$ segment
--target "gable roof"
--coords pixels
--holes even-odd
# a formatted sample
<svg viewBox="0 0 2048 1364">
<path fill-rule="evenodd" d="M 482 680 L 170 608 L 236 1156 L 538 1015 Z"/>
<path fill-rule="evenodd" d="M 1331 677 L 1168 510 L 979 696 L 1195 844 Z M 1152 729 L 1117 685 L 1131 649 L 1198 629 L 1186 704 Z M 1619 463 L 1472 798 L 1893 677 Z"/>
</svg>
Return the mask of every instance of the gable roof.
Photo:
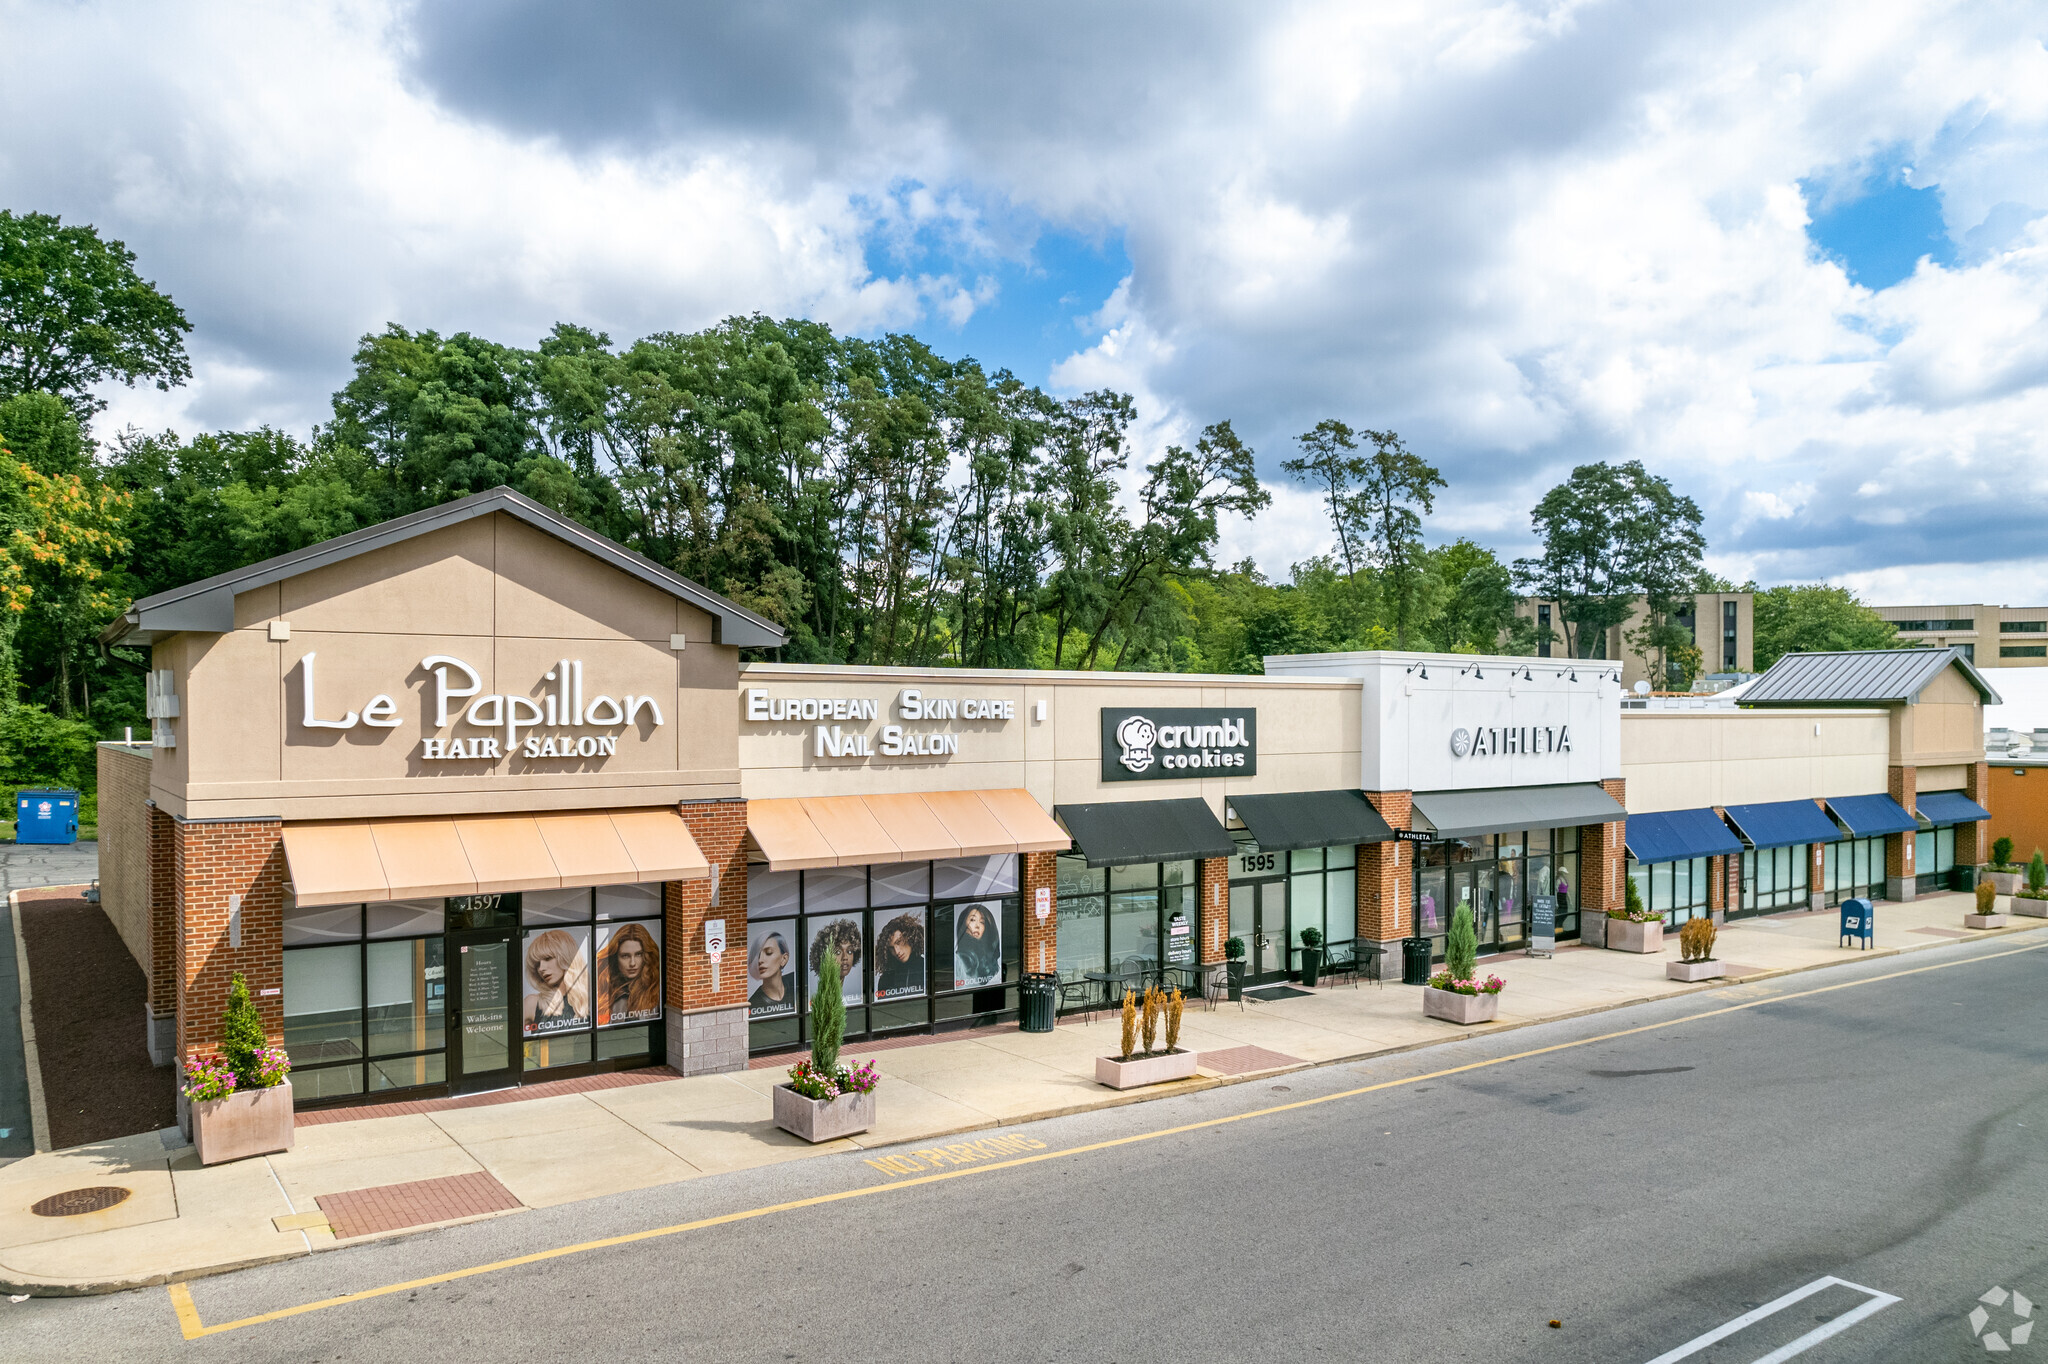
<svg viewBox="0 0 2048 1364">
<path fill-rule="evenodd" d="M 175 632 L 225 633 L 234 630 L 234 596 L 480 517 L 502 512 L 710 614 L 715 620 L 718 643 L 739 647 L 775 647 L 787 642 L 787 633 L 774 623 L 506 487 L 500 487 L 412 513 L 304 548 L 135 601 L 124 615 L 101 634 L 103 643 L 147 644 Z"/>
<path fill-rule="evenodd" d="M 1999 696 L 1958 647 L 1786 654 L 1744 690 L 1739 705 L 1893 704 L 1914 702 L 1930 683 L 1952 665 L 1958 668 L 1987 704 L 2000 704 Z"/>
</svg>

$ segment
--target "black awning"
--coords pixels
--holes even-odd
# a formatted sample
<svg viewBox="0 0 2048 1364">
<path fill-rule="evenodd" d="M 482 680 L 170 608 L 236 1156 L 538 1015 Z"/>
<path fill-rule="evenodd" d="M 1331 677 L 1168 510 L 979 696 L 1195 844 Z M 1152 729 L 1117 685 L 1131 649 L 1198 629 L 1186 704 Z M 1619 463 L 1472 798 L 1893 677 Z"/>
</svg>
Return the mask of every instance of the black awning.
<svg viewBox="0 0 2048 1364">
<path fill-rule="evenodd" d="M 1054 814 L 1073 839 L 1092 867 L 1148 862 L 1229 857 L 1235 850 L 1234 840 L 1203 799 L 1196 798 L 1151 801 L 1113 802 L 1055 806 Z"/>
<path fill-rule="evenodd" d="M 1626 818 L 1626 811 L 1598 785 L 1587 783 L 1548 786 L 1476 789 L 1414 793 L 1412 810 L 1424 826 L 1444 839 L 1467 838 L 1482 834 L 1618 822 Z"/>
<path fill-rule="evenodd" d="M 1395 837 L 1391 827 L 1358 789 L 1230 796 L 1226 805 L 1242 821 L 1262 851 L 1282 851 L 1385 842 Z"/>
</svg>

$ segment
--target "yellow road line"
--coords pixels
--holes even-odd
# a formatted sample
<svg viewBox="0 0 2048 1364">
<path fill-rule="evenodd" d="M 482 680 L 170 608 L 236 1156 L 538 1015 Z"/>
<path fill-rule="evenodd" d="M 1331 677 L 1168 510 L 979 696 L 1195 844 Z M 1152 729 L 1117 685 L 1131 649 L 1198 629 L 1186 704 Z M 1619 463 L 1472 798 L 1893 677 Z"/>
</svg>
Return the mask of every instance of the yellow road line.
<svg viewBox="0 0 2048 1364">
<path fill-rule="evenodd" d="M 784 1202 L 621 1235 L 592 1240 L 342 1295 L 210 1326 L 202 1322 L 186 1283 L 172 1283 L 168 1288 L 184 1338 L 190 1340 L 521 1266 L 814 1207 L 1100 1151 L 1291 1111 L 1712 1018 L 1763 1006 L 2048 948 L 2048 944 L 2037 944 L 1749 1001 L 1672 1019 L 1264 1108 L 1002 1161 Z"/>
</svg>

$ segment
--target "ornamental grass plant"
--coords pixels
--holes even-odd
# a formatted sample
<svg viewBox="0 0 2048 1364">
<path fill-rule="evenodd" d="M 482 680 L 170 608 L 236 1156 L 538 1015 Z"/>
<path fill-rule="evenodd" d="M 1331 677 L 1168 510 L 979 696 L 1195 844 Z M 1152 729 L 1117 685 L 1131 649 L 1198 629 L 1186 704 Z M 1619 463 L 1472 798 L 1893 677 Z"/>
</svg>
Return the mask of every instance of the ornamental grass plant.
<svg viewBox="0 0 2048 1364">
<path fill-rule="evenodd" d="M 1135 991 L 1125 989 L 1122 998 L 1121 1034 L 1121 1059 L 1128 1061 L 1136 1050 L 1138 1029 L 1138 997 Z"/>
<path fill-rule="evenodd" d="M 1712 950 L 1719 930 L 1710 915 L 1689 919 L 1679 930 L 1681 954 L 1680 960 L 1685 963 L 1706 962 L 1712 960 Z"/>
<path fill-rule="evenodd" d="M 1164 997 L 1156 986 L 1148 984 L 1144 991 L 1142 1005 L 1142 1037 L 1145 1055 L 1150 1055 L 1154 1052 Z"/>
<path fill-rule="evenodd" d="M 1169 1053 L 1177 1050 L 1182 1022 L 1184 1007 L 1184 998 L 1180 989 L 1176 986 L 1167 998 L 1165 1009 L 1166 1048 Z"/>
<path fill-rule="evenodd" d="M 1997 889 L 1994 883 L 1987 879 L 1979 881 L 1975 888 L 1975 912 L 1980 915 L 1989 915 L 1995 912 Z"/>
</svg>

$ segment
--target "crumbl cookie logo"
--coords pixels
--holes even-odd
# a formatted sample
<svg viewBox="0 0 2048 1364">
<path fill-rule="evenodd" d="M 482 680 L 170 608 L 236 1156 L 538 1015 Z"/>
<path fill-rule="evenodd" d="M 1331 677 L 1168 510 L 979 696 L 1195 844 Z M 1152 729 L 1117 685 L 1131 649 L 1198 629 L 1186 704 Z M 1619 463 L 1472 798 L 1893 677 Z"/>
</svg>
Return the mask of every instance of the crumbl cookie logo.
<svg viewBox="0 0 2048 1364">
<path fill-rule="evenodd" d="M 1154 758 L 1152 749 L 1157 737 L 1157 727 L 1145 715 L 1132 715 L 1122 721 L 1116 728 L 1115 737 L 1121 748 L 1120 763 L 1132 773 L 1142 773 L 1152 766 Z"/>
<path fill-rule="evenodd" d="M 1101 777 L 1102 781 L 1167 780 L 1211 776 L 1248 776 L 1256 774 L 1256 710 L 1250 709 L 1148 707 L 1144 710 L 1105 708 L 1101 713 Z"/>
</svg>

